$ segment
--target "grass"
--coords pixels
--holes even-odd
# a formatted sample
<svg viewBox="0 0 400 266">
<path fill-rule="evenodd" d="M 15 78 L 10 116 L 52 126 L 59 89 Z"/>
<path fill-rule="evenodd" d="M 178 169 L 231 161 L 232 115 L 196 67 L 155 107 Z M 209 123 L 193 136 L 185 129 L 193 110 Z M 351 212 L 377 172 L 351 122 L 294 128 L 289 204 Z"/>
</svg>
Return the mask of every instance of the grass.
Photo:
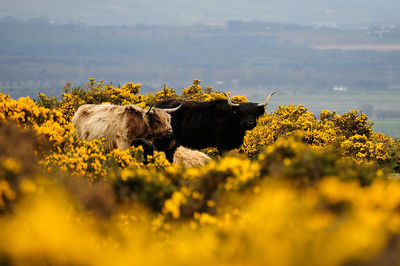
<svg viewBox="0 0 400 266">
<path fill-rule="evenodd" d="M 376 120 L 378 121 L 374 121 L 374 131 L 377 132 L 381 132 L 394 138 L 399 137 L 400 137 L 400 120 Z"/>
</svg>

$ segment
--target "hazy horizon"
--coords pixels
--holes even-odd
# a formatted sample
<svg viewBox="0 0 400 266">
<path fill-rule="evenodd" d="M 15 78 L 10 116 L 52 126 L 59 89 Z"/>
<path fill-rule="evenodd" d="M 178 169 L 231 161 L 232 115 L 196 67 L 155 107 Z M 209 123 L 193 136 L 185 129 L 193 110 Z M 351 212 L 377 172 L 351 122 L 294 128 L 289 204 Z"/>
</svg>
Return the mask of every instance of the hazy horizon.
<svg viewBox="0 0 400 266">
<path fill-rule="evenodd" d="M 121 25 L 152 24 L 157 25 L 164 24 L 183 25 L 198 24 L 220 24 L 232 20 L 242 20 L 247 21 L 252 20 L 327 26 L 381 24 L 400 24 L 400 2 L 396 0 L 384 0 L 380 1 L 370 0 L 343 0 L 327 1 L 307 0 L 299 2 L 291 0 L 257 1 L 247 2 L 235 0 L 231 1 L 226 0 L 214 1 L 209 0 L 197 1 L 191 1 L 175 0 L 166 2 L 161 0 L 138 0 L 134 1 L 120 0 L 111 2 L 103 0 L 91 1 L 69 0 L 71 1 L 29 0 L 10 1 L 0 0 L 0 18 L 11 16 L 18 19 L 27 20 L 33 18 L 45 18 L 56 23 L 83 23 L 90 26 L 99 25 Z"/>
</svg>

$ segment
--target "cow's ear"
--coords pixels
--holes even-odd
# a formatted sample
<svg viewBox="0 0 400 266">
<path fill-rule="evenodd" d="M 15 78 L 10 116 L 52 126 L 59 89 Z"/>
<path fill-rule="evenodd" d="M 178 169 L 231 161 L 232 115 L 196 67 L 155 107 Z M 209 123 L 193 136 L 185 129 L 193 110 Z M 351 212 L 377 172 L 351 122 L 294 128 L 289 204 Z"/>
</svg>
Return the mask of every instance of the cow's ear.
<svg viewBox="0 0 400 266">
<path fill-rule="evenodd" d="M 143 113 L 142 118 L 143 116 L 143 119 L 147 125 L 149 125 L 153 124 L 153 119 L 154 121 L 153 114 L 151 113 Z"/>
</svg>

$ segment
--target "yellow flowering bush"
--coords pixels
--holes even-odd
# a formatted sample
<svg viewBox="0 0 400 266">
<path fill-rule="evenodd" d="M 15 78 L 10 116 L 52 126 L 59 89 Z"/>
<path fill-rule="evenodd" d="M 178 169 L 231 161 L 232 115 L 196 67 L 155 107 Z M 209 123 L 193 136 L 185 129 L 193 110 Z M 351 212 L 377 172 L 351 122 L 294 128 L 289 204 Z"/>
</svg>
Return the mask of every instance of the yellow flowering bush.
<svg viewBox="0 0 400 266">
<path fill-rule="evenodd" d="M 302 184 L 312 184 L 321 179 L 331 176 L 335 176 L 343 180 L 357 180 L 363 185 L 370 184 L 373 180 L 381 178 L 387 170 L 379 167 L 375 162 L 364 162 L 358 165 L 354 160 L 349 160 L 341 154 L 336 151 L 331 147 L 324 149 L 311 147 L 301 141 L 303 137 L 301 134 L 284 138 L 280 138 L 273 144 L 267 147 L 263 152 L 258 155 L 258 158 L 261 162 L 262 173 L 270 175 L 283 176 Z"/>
<path fill-rule="evenodd" d="M 61 112 L 55 109 L 52 110 L 39 106 L 32 100 L 28 97 L 20 98 L 17 101 L 2 93 L 0 95 L 0 122 L 14 121 L 24 127 L 33 127 L 38 134 L 38 135 L 46 137 L 54 147 L 63 147 L 68 137 L 73 131 L 73 127 L 63 115 Z"/>
<path fill-rule="evenodd" d="M 202 168 L 195 168 L 179 170 L 167 169 L 167 173 L 173 172 L 175 176 L 169 177 L 180 189 L 177 193 L 179 201 L 173 198 L 166 201 L 163 211 L 164 214 L 172 214 L 172 218 L 187 217 L 193 217 L 194 214 L 202 212 L 215 213 L 217 200 L 220 194 L 226 191 L 234 191 L 241 190 L 253 182 L 257 178 L 259 178 L 260 171 L 260 167 L 257 162 L 253 162 L 248 159 L 240 159 L 233 157 L 226 157 L 217 162 L 212 161 Z"/>
<path fill-rule="evenodd" d="M 277 110 L 271 114 L 267 114 L 259 118 L 257 125 L 253 130 L 247 132 L 241 150 L 251 156 L 258 154 L 264 147 L 273 143 L 280 137 L 287 137 L 297 133 L 301 132 L 304 142 L 315 148 L 322 149 L 333 148 L 340 152 L 342 156 L 347 157 L 359 163 L 364 163 L 370 161 L 375 161 L 379 163 L 383 166 L 390 166 L 394 169 L 399 169 L 400 162 L 396 150 L 399 151 L 397 142 L 391 138 L 379 133 L 373 133 L 373 123 L 368 120 L 365 114 L 358 111 L 352 110 L 342 115 L 338 115 L 334 112 L 330 112 L 326 110 L 321 112 L 319 121 L 309 110 L 303 106 L 287 105 L 289 106 L 278 106 Z"/>
<path fill-rule="evenodd" d="M 200 85 L 201 81 L 197 79 L 193 79 L 193 83 L 190 87 L 182 89 L 182 93 L 181 97 L 186 100 L 193 101 L 210 101 L 220 99 L 226 99 L 226 97 L 224 93 L 213 90 L 211 87 L 206 87 L 204 88 Z M 236 98 L 236 100 L 245 100 L 245 98 L 241 97 L 240 98 Z"/>
<path fill-rule="evenodd" d="M 331 176 L 323 179 L 314 186 L 299 189 L 284 181 L 263 179 L 269 182 L 258 182 L 257 189 L 252 189 L 246 193 L 231 190 L 220 195 L 219 201 L 207 200 L 207 206 L 218 206 L 216 213 L 195 212 L 190 220 L 169 220 L 163 215 L 171 213 L 172 218 L 180 217 L 185 198 L 185 190 L 176 191 L 172 185 L 168 192 L 162 214 L 152 214 L 151 210 L 135 205 L 124 205 L 127 201 L 122 201 L 119 208 L 107 219 L 100 219 L 81 210 L 64 191 L 47 184 L 44 193 L 35 193 L 19 203 L 14 214 L 0 216 L 1 233 L 0 238 L 0 259 L 4 262 L 22 264 L 87 264 L 106 265 L 110 263 L 127 264 L 154 263 L 158 265 L 190 264 L 194 261 L 199 264 L 276 265 L 341 265 L 350 261 L 354 263 L 372 262 L 385 254 L 385 248 L 399 232 L 400 218 L 398 211 L 400 186 L 397 180 L 377 181 L 366 187 L 361 186 L 356 182 L 344 182 Z M 124 179 L 130 182 L 130 188 L 138 190 L 136 194 L 131 190 L 130 199 L 139 199 L 160 208 L 162 204 L 156 199 L 168 191 L 160 192 L 159 184 L 170 185 L 154 172 L 133 173 L 123 170 Z M 138 180 L 132 181 L 132 175 L 142 176 L 142 181 L 148 179 L 147 184 Z"/>
<path fill-rule="evenodd" d="M 98 83 L 92 78 L 90 78 L 87 84 L 83 88 L 79 87 L 72 88 L 70 81 L 64 87 L 64 91 L 61 96 L 61 99 L 58 103 L 54 97 L 48 97 L 43 94 L 39 94 L 37 101 L 38 105 L 49 108 L 56 107 L 62 112 L 65 118 L 69 121 L 71 120 L 78 107 L 84 104 L 98 104 L 107 102 L 119 105 L 132 104 L 141 104 L 145 102 L 146 96 L 139 94 L 141 86 L 141 84 L 132 82 L 124 84 L 120 87 L 116 87 L 111 84 L 107 84 L 101 79 Z"/>
<path fill-rule="evenodd" d="M 36 163 L 39 159 L 37 152 L 40 146 L 43 146 L 32 131 L 28 129 L 22 129 L 11 122 L 5 123 L 0 120 L 0 203 L 0 214 L 4 211 L 11 210 L 14 203 L 18 198 L 20 194 L 25 192 L 24 186 L 30 182 L 27 180 L 33 178 L 40 170 Z"/>
<path fill-rule="evenodd" d="M 173 88 L 169 88 L 165 85 L 163 89 L 162 90 L 155 93 L 156 101 L 161 101 L 166 99 L 173 98 L 177 97 L 177 95 L 174 89 Z"/>
<path fill-rule="evenodd" d="M 60 109 L 64 116 L 69 121 L 71 121 L 73 116 L 78 108 L 82 105 L 87 103 L 78 95 L 73 93 L 64 93 L 62 96 L 62 100 L 60 103 Z"/>
<path fill-rule="evenodd" d="M 232 102 L 237 103 L 247 103 L 248 101 L 247 97 L 243 95 L 239 96 L 233 96 L 232 98 Z"/>
<path fill-rule="evenodd" d="M 0 97 L 0 113 L 1 111 L 0 121 L 5 122 L 10 120 L 21 124 L 22 125 L 27 125 L 37 124 L 39 125 L 50 119 L 50 116 L 55 114 L 50 110 L 43 107 L 37 106 L 35 102 L 28 97 L 23 97 L 16 100 L 12 99 L 7 95 L 1 92 Z"/>
<path fill-rule="evenodd" d="M 48 172 L 58 168 L 63 171 L 76 176 L 86 176 L 93 181 L 102 177 L 107 174 L 107 158 L 105 154 L 103 145 L 100 140 L 89 141 L 83 141 L 73 139 L 75 140 L 69 142 L 67 146 L 64 147 L 64 150 L 60 150 L 57 152 L 51 153 L 44 157 L 41 163 Z"/>
<path fill-rule="evenodd" d="M 70 120 L 79 105 L 90 103 L 137 104 L 145 108 L 158 101 L 172 97 L 205 101 L 227 98 L 224 94 L 200 86 L 200 80 L 194 80 L 193 85 L 182 90 L 182 95 L 177 95 L 174 89 L 166 87 L 154 94 L 140 95 L 140 83 L 127 83 L 118 87 L 91 78 L 85 88 L 74 88 L 68 83 L 61 97 L 48 97 L 41 93 L 35 102 L 28 97 L 14 100 L 1 92 L 0 101 L 0 265 L 11 265 L 133 265 L 325 265 L 331 265 L 397 263 L 399 249 L 396 244 L 400 238 L 400 175 L 393 173 L 400 170 L 400 142 L 373 130 L 373 125 L 362 112 L 352 110 L 341 115 L 326 110 L 321 112 L 318 119 L 305 106 L 280 106 L 272 113 L 260 117 L 257 126 L 247 133 L 241 149 L 215 158 L 202 167 L 184 168 L 169 163 L 161 151 L 143 159 L 143 149 L 133 147 L 123 151 L 118 149 L 105 153 L 102 140 L 84 141 L 77 138 Z M 232 96 L 232 102 L 247 102 L 246 96 Z"/>
<path fill-rule="evenodd" d="M 172 181 L 160 172 L 145 168 L 131 168 L 129 169 L 125 169 L 117 173 L 116 177 L 114 177 L 113 185 L 116 192 L 117 198 L 121 201 L 130 201 L 135 200 L 143 203 L 147 205 L 152 209 L 159 212 L 162 209 L 164 201 L 171 196 L 176 187 L 175 186 Z"/>
<path fill-rule="evenodd" d="M 60 107 L 60 104 L 57 97 L 51 96 L 53 97 L 48 97 L 48 96 L 42 93 L 39 93 L 37 98 L 36 101 L 39 105 L 48 109 L 55 109 Z"/>
<path fill-rule="evenodd" d="M 55 169 L 59 169 L 64 172 L 69 173 L 78 177 L 86 177 L 92 182 L 101 181 L 111 175 L 115 169 L 135 168 L 144 167 L 144 153 L 142 147 L 132 147 L 126 150 L 115 149 L 108 153 L 104 152 L 104 146 L 101 140 L 86 141 L 80 140 L 74 135 L 69 138 L 69 140 L 62 150 L 60 149 L 56 152 L 47 153 L 40 162 L 46 170 L 50 172 Z M 162 169 L 170 165 L 162 152 L 157 152 L 147 158 L 148 164 L 145 166 L 152 169 Z"/>
</svg>

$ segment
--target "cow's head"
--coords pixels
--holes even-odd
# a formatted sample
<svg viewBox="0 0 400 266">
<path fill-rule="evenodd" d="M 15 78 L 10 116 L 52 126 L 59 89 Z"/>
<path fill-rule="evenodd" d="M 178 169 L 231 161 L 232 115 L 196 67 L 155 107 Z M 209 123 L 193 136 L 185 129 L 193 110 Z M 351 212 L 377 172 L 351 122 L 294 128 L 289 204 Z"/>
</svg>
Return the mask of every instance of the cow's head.
<svg viewBox="0 0 400 266">
<path fill-rule="evenodd" d="M 175 108 L 166 109 L 154 108 L 150 107 L 148 111 L 146 111 L 143 115 L 146 122 L 148 126 L 150 135 L 155 138 L 166 138 L 171 136 L 173 132 L 172 130 L 171 123 L 171 117 L 169 113 L 171 113 L 177 111 L 182 105 L 181 103 L 181 105 Z"/>
<path fill-rule="evenodd" d="M 241 104 L 232 103 L 230 97 L 227 97 L 228 103 L 231 107 L 233 111 L 235 117 L 239 120 L 240 128 L 244 129 L 245 130 L 249 130 L 253 129 L 256 125 L 256 122 L 259 117 L 265 113 L 267 106 L 268 103 L 272 95 L 276 93 L 277 92 L 270 93 L 266 100 L 265 103 L 261 104 L 254 103 L 248 102 L 250 103 L 239 103 Z"/>
<path fill-rule="evenodd" d="M 148 155 L 153 155 L 154 153 L 157 149 L 152 143 L 145 139 L 141 138 L 136 138 L 138 139 L 134 139 L 131 143 L 131 146 L 137 147 L 142 146 L 143 152 L 143 156 L 144 160 L 143 163 L 146 164 L 148 163 L 147 158 Z"/>
</svg>

